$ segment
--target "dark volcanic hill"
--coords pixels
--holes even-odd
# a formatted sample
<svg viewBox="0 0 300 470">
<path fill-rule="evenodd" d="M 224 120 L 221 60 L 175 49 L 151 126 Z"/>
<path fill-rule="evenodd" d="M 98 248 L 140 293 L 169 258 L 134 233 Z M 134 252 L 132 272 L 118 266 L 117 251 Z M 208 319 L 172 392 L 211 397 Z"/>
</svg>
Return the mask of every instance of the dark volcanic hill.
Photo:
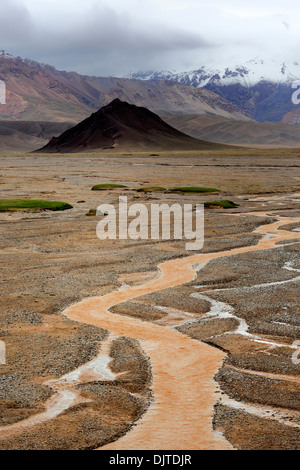
<svg viewBox="0 0 300 470">
<path fill-rule="evenodd" d="M 52 138 L 48 144 L 37 152 L 51 152 L 55 153 L 68 152 L 78 152 L 90 150 L 114 149 L 118 148 L 123 149 L 140 150 L 194 150 L 213 149 L 217 145 L 211 143 L 199 140 L 185 134 L 172 127 L 165 122 L 157 115 L 143 107 L 139 107 L 117 99 L 115 99 L 108 105 L 104 107 L 74 127 L 66 131 L 58 137 Z"/>
</svg>

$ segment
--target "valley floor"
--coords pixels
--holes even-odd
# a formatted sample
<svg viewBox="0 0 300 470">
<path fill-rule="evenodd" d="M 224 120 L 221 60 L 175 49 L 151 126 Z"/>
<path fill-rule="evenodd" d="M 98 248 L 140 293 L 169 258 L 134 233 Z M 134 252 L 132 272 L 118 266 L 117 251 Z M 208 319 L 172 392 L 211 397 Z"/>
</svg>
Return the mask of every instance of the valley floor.
<svg viewBox="0 0 300 470">
<path fill-rule="evenodd" d="M 0 212 L 1 253 L 0 278 L 0 338 L 6 345 L 6 365 L 0 365 L 0 449 L 7 449 L 267 449 L 300 449 L 299 366 L 292 359 L 297 351 L 294 343 L 299 337 L 300 222 L 299 157 L 293 151 L 288 155 L 260 151 L 250 157 L 244 150 L 241 156 L 201 154 L 121 155 L 6 155 L 1 156 L 0 199 L 45 199 L 69 202 L 74 209 L 62 212 Z M 129 203 L 200 203 L 215 200 L 230 200 L 239 205 L 236 209 L 205 209 L 205 245 L 200 253 L 186 252 L 184 241 L 99 240 L 96 236 L 97 217 L 85 215 L 102 203 L 117 204 L 120 194 L 126 195 Z M 217 195 L 182 194 L 162 192 L 136 192 L 142 186 L 203 186 L 221 189 Z M 93 186 L 101 183 L 116 183 L 128 186 L 127 190 L 90 191 Z"/>
</svg>

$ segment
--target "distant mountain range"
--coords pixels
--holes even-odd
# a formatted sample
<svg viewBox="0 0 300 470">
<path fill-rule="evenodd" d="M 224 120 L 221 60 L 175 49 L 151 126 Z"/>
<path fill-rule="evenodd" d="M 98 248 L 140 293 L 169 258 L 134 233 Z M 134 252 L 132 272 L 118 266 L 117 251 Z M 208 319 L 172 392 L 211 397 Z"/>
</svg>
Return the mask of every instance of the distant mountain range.
<svg viewBox="0 0 300 470">
<path fill-rule="evenodd" d="M 241 65 L 225 65 L 214 68 L 203 66 L 197 70 L 189 72 L 177 73 L 166 71 L 159 72 L 155 71 L 134 73 L 129 76 L 132 78 L 151 81 L 168 80 L 199 88 L 203 87 L 216 93 L 223 98 L 229 101 L 251 118 L 260 122 L 268 121 L 277 122 L 282 121 L 288 124 L 300 124 L 300 118 L 299 107 L 292 102 L 293 89 L 292 84 L 300 79 L 300 64 L 296 62 L 289 64 L 255 58 Z"/>
<path fill-rule="evenodd" d="M 6 104 L 0 104 L 0 151 L 29 151 L 44 146 L 51 137 L 59 135 L 63 132 L 117 98 L 135 105 L 144 107 L 159 115 L 172 126 L 189 135 L 199 139 L 219 143 L 244 145 L 281 146 L 300 146 L 300 134 L 297 127 L 289 124 L 300 124 L 300 108 L 292 103 L 293 83 L 300 75 L 300 66 L 296 63 L 287 65 L 282 63 L 270 62 L 256 59 L 242 65 L 226 65 L 215 68 L 202 67 L 194 72 L 177 74 L 169 72 L 150 72 L 132 74 L 131 78 L 99 77 L 84 76 L 74 72 L 57 71 L 54 67 L 31 60 L 12 56 L 0 50 L 0 80 L 4 80 L 6 87 Z M 256 121 L 271 121 L 260 126 Z"/>
<path fill-rule="evenodd" d="M 67 130 L 58 137 L 52 138 L 48 144 L 37 152 L 55 153 L 78 152 L 93 150 L 101 150 L 110 149 L 143 151 L 178 150 L 211 150 L 223 147 L 219 145 L 196 139 L 179 131 L 165 122 L 158 116 L 144 107 L 140 107 L 115 99 L 109 104 L 75 126 Z"/>
<path fill-rule="evenodd" d="M 94 111 L 107 104 L 116 98 L 140 106 L 144 106 L 154 112 L 161 114 L 193 114 L 215 116 L 243 120 L 250 120 L 247 116 L 234 105 L 211 91 L 183 85 L 175 82 L 162 81 L 156 82 L 145 82 L 141 80 L 118 78 L 103 78 L 83 76 L 74 72 L 63 72 L 57 70 L 53 67 L 30 60 L 12 56 L 2 51 L 0 55 L 0 79 L 5 82 L 7 91 L 7 103 L 0 106 L 0 119 L 38 121 L 67 121 L 78 122 L 88 116 Z"/>
<path fill-rule="evenodd" d="M 55 135 L 59 135 L 67 129 L 72 127 L 73 123 L 61 122 L 26 121 L 0 121 L 0 152 L 10 152 L 31 151 L 42 146 Z"/>
<path fill-rule="evenodd" d="M 130 78 L 100 77 L 83 76 L 75 72 L 58 71 L 54 67 L 31 60 L 12 56 L 0 50 L 0 79 L 6 83 L 7 95 L 7 103 L 0 106 L 0 119 L 28 120 L 35 121 L 69 121 L 78 122 L 89 114 L 117 98 L 140 106 L 144 106 L 156 113 L 164 115 L 187 114 L 205 115 L 240 120 L 283 122 L 287 124 L 300 124 L 300 108 L 292 102 L 293 89 L 292 84 L 300 78 L 300 67 L 299 63 L 287 64 L 255 59 L 240 65 L 224 65 L 217 68 L 202 67 L 195 71 L 183 73 L 161 72 L 144 72 L 131 74 Z"/>
<path fill-rule="evenodd" d="M 238 121 L 214 117 L 190 115 L 184 116 L 162 116 L 168 123 L 181 131 L 186 133 L 196 138 L 218 143 L 250 147 L 300 147 L 300 130 L 298 126 L 283 124 L 284 123 L 268 122 L 259 123 L 252 121 Z"/>
<path fill-rule="evenodd" d="M 256 58 L 239 65 L 227 64 L 215 68 L 203 66 L 196 70 L 189 72 L 175 73 L 168 71 L 154 72 L 156 71 L 145 72 L 141 72 L 130 74 L 130 78 L 136 78 L 146 80 L 173 80 L 197 87 L 204 87 L 212 83 L 225 86 L 232 85 L 238 83 L 244 86 L 250 87 L 255 85 L 262 81 L 266 81 L 274 83 L 290 83 L 300 79 L 300 63 L 296 62 L 288 65 L 285 63 L 277 62 L 273 60 L 265 60 Z"/>
</svg>

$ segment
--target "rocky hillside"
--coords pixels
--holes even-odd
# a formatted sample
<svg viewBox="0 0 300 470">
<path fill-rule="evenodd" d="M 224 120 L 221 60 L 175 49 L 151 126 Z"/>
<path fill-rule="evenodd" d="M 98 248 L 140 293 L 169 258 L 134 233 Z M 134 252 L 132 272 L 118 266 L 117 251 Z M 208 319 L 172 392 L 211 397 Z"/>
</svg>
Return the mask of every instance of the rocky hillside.
<svg viewBox="0 0 300 470">
<path fill-rule="evenodd" d="M 0 120 L 8 119 L 36 121 L 67 121 L 78 122 L 88 116 L 92 112 L 109 103 L 116 98 L 140 106 L 146 107 L 152 111 L 161 114 L 187 114 L 212 115 L 235 119 L 248 120 L 244 113 L 231 103 L 210 91 L 167 81 L 149 82 L 133 79 L 111 78 L 102 78 L 83 76 L 73 72 L 61 72 L 50 66 L 41 64 L 30 60 L 24 60 L 2 53 L 0 57 L 0 79 L 6 83 L 7 97 L 6 104 L 0 105 Z"/>
</svg>

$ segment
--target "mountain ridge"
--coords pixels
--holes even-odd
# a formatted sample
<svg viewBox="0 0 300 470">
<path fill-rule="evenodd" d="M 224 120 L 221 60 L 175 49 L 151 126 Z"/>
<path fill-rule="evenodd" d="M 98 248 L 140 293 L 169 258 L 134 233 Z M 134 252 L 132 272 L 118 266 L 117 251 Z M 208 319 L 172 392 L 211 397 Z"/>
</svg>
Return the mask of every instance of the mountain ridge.
<svg viewBox="0 0 300 470">
<path fill-rule="evenodd" d="M 299 86 L 298 82 L 300 77 L 300 66 L 297 62 L 287 65 L 283 62 L 269 61 L 257 58 L 240 65 L 226 66 L 214 68 L 203 66 L 196 70 L 189 72 L 174 73 L 170 72 L 140 72 L 129 75 L 130 77 L 150 81 L 168 80 L 192 86 L 196 88 L 203 87 L 215 93 L 235 105 L 249 117 L 259 122 L 283 122 L 289 124 L 300 124 L 298 108 L 292 101 L 293 90 L 292 85 Z"/>
<path fill-rule="evenodd" d="M 92 112 L 109 103 L 116 98 L 133 103 L 139 106 L 144 106 L 159 114 L 195 114 L 213 115 L 242 120 L 250 119 L 236 106 L 210 91 L 167 81 L 152 83 L 139 80 L 111 77 L 91 77 L 73 72 L 58 71 L 53 67 L 31 60 L 10 56 L 4 52 L 0 56 L 0 79 L 6 83 L 7 96 L 6 105 L 0 105 L 0 120 L 8 119 L 36 121 L 68 121 L 78 122 L 88 116 Z"/>
<path fill-rule="evenodd" d="M 231 85 L 235 83 L 239 83 L 245 86 L 253 86 L 257 84 L 261 81 L 266 81 L 274 83 L 292 83 L 300 79 L 300 64 L 297 62 L 286 64 L 286 62 L 280 62 L 273 60 L 267 60 L 256 57 L 256 58 L 244 62 L 240 64 L 221 64 L 217 66 L 202 66 L 198 69 L 186 72 L 156 71 L 142 71 L 129 74 L 128 78 L 136 78 L 144 80 L 172 80 L 187 84 L 190 84 L 196 87 L 205 87 L 211 83 L 222 85 Z"/>
</svg>

